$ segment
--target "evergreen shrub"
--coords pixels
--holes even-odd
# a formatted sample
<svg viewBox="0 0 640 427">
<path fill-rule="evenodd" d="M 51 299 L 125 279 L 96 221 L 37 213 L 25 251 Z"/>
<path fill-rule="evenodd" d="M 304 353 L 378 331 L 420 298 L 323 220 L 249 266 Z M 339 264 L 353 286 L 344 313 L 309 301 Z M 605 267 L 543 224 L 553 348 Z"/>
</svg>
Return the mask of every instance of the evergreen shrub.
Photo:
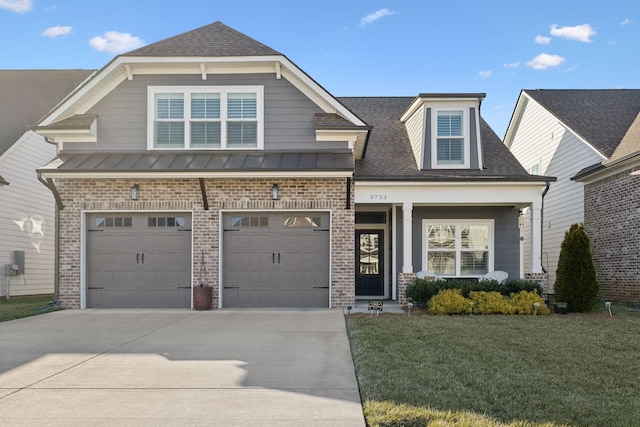
<svg viewBox="0 0 640 427">
<path fill-rule="evenodd" d="M 599 287 L 596 278 L 595 269 L 592 258 L 589 239 L 584 228 L 583 224 L 573 224 L 566 233 L 562 243 L 556 272 L 555 291 L 555 299 L 559 302 L 566 302 L 570 310 L 576 312 L 590 312 L 595 303 Z"/>
</svg>

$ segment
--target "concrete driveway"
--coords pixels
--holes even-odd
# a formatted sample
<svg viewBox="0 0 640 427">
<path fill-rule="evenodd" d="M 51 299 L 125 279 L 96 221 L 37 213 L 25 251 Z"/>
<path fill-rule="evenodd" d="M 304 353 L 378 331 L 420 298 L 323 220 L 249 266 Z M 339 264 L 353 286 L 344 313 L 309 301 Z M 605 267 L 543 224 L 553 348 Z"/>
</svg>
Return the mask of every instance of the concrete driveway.
<svg viewBox="0 0 640 427">
<path fill-rule="evenodd" d="M 8 322 L 0 323 L 0 425 L 150 425 L 365 426 L 343 315 L 340 310 L 273 310 L 225 309 L 199 312 L 187 310 L 67 310 Z"/>
</svg>

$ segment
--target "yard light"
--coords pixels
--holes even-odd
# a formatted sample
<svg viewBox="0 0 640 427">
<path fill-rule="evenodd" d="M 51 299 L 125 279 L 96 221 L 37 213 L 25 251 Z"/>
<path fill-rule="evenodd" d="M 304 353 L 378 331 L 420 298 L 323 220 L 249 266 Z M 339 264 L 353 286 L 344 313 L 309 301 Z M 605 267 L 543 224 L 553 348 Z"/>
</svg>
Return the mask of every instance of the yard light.
<svg viewBox="0 0 640 427">
<path fill-rule="evenodd" d="M 540 306 L 540 303 L 539 302 L 535 302 L 533 303 L 534 309 L 534 316 L 537 315 L 537 311 Z"/>
<path fill-rule="evenodd" d="M 408 315 L 409 317 L 411 313 L 411 309 L 412 309 L 414 305 L 412 301 L 410 301 L 407 303 L 408 311 Z"/>
<path fill-rule="evenodd" d="M 470 308 L 470 315 L 474 314 L 472 313 L 474 302 L 475 301 L 471 301 L 469 302 Z"/>
<path fill-rule="evenodd" d="M 612 316 L 611 307 L 611 303 L 610 301 L 606 301 L 605 303 L 605 307 L 606 307 L 610 315 L 611 316 Z"/>
</svg>

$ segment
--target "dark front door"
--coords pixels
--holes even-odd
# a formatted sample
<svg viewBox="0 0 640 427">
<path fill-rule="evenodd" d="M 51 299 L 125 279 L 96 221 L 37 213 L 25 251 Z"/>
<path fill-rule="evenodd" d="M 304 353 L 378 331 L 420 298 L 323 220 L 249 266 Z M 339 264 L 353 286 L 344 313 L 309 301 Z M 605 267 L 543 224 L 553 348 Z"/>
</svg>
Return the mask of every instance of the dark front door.
<svg viewBox="0 0 640 427">
<path fill-rule="evenodd" d="M 356 230 L 356 296 L 384 296 L 384 275 L 383 230 Z"/>
</svg>

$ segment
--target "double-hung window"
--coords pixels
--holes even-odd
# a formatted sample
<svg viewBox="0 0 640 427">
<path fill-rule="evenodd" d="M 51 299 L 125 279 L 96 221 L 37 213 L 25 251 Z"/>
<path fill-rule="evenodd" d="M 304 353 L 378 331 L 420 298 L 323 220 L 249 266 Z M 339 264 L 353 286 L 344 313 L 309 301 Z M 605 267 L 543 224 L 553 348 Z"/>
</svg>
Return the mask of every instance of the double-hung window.
<svg viewBox="0 0 640 427">
<path fill-rule="evenodd" d="M 458 221 L 442 220 L 423 220 L 424 237 L 423 242 L 423 270 L 442 276 L 464 276 L 479 277 L 493 270 L 494 255 L 493 250 L 493 220 L 462 220 Z"/>
<path fill-rule="evenodd" d="M 463 109 L 446 109 L 444 110 L 436 110 L 434 127 L 435 131 L 434 138 L 435 142 L 432 153 L 434 161 L 433 166 L 437 168 L 454 168 L 469 167 L 469 146 L 468 133 L 466 129 L 467 120 Z"/>
<path fill-rule="evenodd" d="M 148 149 L 261 149 L 263 145 L 263 88 L 259 86 L 226 87 L 212 86 L 195 86 L 191 87 L 149 87 L 148 94 L 149 113 L 148 138 Z"/>
</svg>

